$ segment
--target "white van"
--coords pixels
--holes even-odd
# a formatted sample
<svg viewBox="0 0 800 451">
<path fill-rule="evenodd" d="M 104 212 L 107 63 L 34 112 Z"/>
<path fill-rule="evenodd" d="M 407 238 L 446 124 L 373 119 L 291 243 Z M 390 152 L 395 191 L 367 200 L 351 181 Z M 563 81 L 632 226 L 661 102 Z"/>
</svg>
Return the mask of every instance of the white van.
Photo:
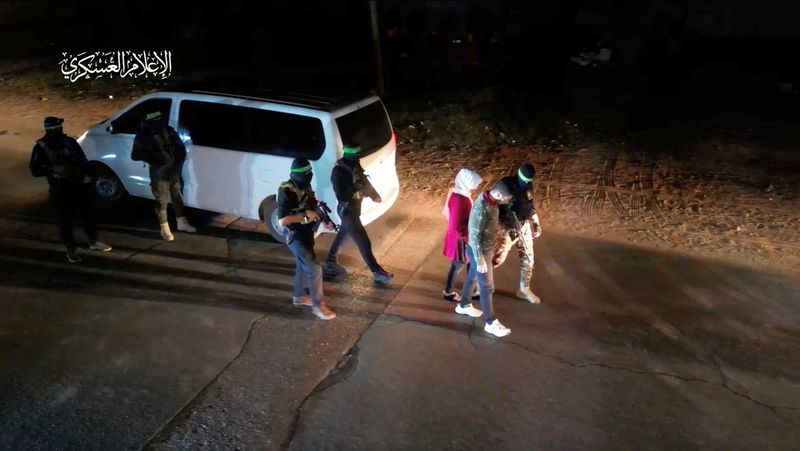
<svg viewBox="0 0 800 451">
<path fill-rule="evenodd" d="M 278 240 L 282 239 L 276 211 L 276 195 L 279 184 L 289 178 L 291 160 L 296 157 L 308 158 L 314 173 L 312 185 L 319 199 L 331 207 L 333 220 L 339 223 L 335 198 L 330 179 L 332 168 L 342 155 L 343 143 L 362 147 L 361 163 L 383 200 L 380 204 L 365 198 L 361 218 L 364 225 L 378 218 L 394 204 L 399 194 L 399 184 L 395 166 L 396 140 L 386 111 L 380 99 L 374 96 L 347 99 L 265 90 L 243 90 L 218 92 L 188 91 L 155 92 L 142 97 L 113 116 L 88 130 L 78 139 L 96 175 L 95 192 L 100 199 L 113 202 L 127 194 L 152 199 L 147 165 L 129 158 L 134 138 L 146 113 L 159 111 L 186 144 L 187 156 L 183 169 L 184 189 L 183 200 L 186 206 L 254 219 L 264 219 L 271 234 Z"/>
</svg>

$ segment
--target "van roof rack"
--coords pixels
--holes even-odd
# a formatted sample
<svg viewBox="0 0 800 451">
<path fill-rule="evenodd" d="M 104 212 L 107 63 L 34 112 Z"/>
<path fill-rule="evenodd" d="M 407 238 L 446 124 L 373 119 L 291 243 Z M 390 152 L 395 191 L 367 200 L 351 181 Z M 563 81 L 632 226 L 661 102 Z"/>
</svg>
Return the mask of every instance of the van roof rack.
<svg viewBox="0 0 800 451">
<path fill-rule="evenodd" d="M 232 86 L 194 86 L 175 90 L 180 92 L 215 95 L 265 101 L 325 111 L 332 111 L 369 96 L 374 95 L 370 92 L 352 92 L 341 94 L 301 92 L 290 90 L 282 90 L 269 88 Z"/>
</svg>

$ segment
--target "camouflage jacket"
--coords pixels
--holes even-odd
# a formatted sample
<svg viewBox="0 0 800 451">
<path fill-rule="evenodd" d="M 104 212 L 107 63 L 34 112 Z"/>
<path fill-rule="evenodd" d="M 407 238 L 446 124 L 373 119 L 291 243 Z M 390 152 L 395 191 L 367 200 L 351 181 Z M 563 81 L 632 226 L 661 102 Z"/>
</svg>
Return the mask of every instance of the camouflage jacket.
<svg viewBox="0 0 800 451">
<path fill-rule="evenodd" d="M 494 245 L 497 232 L 499 217 L 499 212 L 498 205 L 490 200 L 487 192 L 483 192 L 475 202 L 471 210 L 468 225 L 468 244 L 473 250 L 476 257 L 484 253 L 494 250 Z"/>
</svg>

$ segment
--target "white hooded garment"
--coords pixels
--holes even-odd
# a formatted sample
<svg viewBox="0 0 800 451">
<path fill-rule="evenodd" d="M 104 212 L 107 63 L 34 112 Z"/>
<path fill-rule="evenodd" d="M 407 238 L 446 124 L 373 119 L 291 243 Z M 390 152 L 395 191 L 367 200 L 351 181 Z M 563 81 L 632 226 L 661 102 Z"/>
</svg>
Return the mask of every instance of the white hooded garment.
<svg viewBox="0 0 800 451">
<path fill-rule="evenodd" d="M 461 168 L 457 174 L 453 187 L 448 194 L 445 201 L 443 209 L 443 214 L 448 221 L 449 219 L 449 210 L 448 206 L 449 200 L 453 193 L 456 193 L 464 196 L 472 201 L 471 195 L 471 191 L 477 188 L 482 181 L 482 177 L 478 175 L 475 171 L 465 168 Z"/>
</svg>

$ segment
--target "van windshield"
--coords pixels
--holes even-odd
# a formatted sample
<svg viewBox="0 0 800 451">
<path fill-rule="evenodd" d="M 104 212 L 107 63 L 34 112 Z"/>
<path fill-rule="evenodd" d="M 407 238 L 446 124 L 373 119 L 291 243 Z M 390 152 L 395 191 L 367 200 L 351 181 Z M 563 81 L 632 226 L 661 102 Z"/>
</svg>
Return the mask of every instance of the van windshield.
<svg viewBox="0 0 800 451">
<path fill-rule="evenodd" d="M 390 141 L 392 132 L 390 123 L 387 114 L 381 101 L 379 100 L 336 119 L 343 145 L 348 146 L 361 146 L 360 156 L 366 156 L 378 150 Z"/>
</svg>

